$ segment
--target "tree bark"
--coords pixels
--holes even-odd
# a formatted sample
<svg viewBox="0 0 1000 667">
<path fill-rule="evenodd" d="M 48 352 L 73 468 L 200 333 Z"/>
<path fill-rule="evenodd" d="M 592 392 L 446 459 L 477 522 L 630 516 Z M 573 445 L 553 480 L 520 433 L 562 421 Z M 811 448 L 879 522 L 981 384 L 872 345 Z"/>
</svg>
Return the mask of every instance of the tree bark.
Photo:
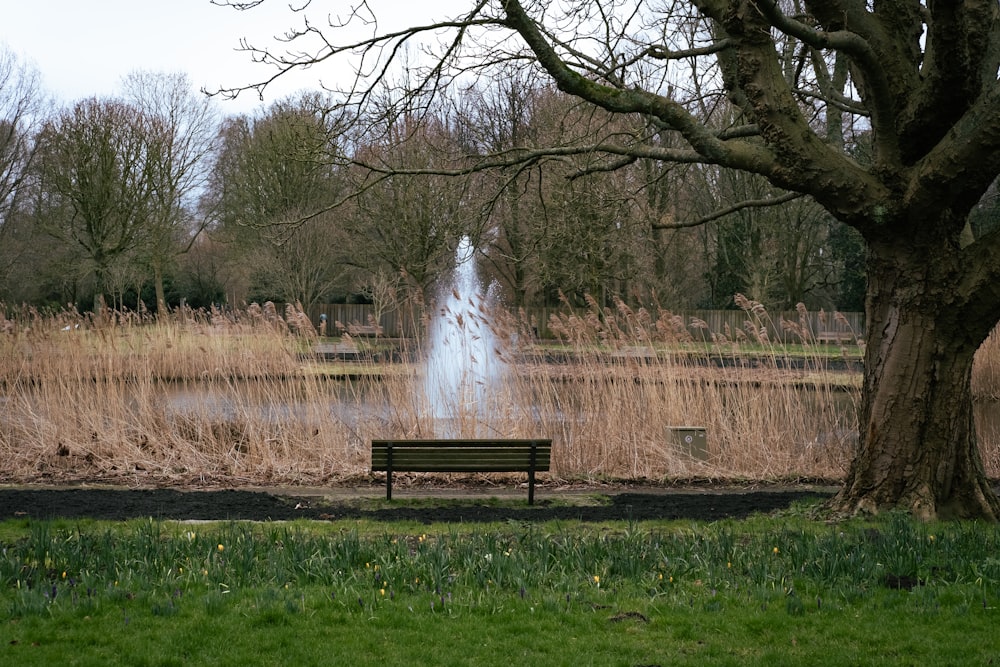
<svg viewBox="0 0 1000 667">
<path fill-rule="evenodd" d="M 164 317 L 169 314 L 164 291 L 162 266 L 159 258 L 153 259 L 154 286 L 156 302 L 156 313 L 158 317 Z"/>
<path fill-rule="evenodd" d="M 859 449 L 842 490 L 832 502 L 835 509 L 849 513 L 875 513 L 885 509 L 906 509 L 922 519 L 1000 519 L 1000 503 L 988 483 L 978 446 L 974 422 L 971 377 L 974 354 L 996 322 L 986 317 L 972 318 L 964 306 L 969 297 L 960 293 L 954 276 L 961 275 L 959 250 L 925 252 L 899 244 L 873 245 L 869 262 L 864 390 L 859 416 Z"/>
<path fill-rule="evenodd" d="M 107 307 L 105 294 L 107 286 L 107 274 L 108 270 L 105 262 L 99 258 L 95 263 L 94 276 L 94 292 L 93 311 L 98 319 L 102 320 L 106 314 Z"/>
</svg>

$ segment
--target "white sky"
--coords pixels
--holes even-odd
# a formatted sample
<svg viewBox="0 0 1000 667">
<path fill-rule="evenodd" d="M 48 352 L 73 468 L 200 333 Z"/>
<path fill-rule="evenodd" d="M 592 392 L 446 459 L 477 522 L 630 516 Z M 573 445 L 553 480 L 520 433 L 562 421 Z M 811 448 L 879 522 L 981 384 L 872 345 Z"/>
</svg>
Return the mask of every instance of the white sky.
<svg viewBox="0 0 1000 667">
<path fill-rule="evenodd" d="M 272 71 L 268 66 L 251 63 L 249 54 L 237 51 L 241 37 L 247 38 L 252 44 L 280 49 L 273 37 L 301 24 L 302 18 L 288 9 L 290 1 L 298 7 L 305 0 L 266 0 L 263 5 L 245 13 L 211 4 L 209 0 L 0 0 L 0 41 L 22 61 L 32 63 L 41 72 L 44 87 L 60 102 L 68 104 L 83 98 L 119 94 L 121 80 L 131 71 L 185 72 L 197 89 L 238 86 L 264 79 Z M 468 0 L 448 0 L 425 3 L 415 0 L 369 0 L 380 21 L 380 32 L 389 27 L 424 24 L 459 13 L 473 4 Z M 302 89 L 317 88 L 319 79 L 333 84 L 337 71 L 321 67 L 304 72 L 266 92 L 265 104 Z M 328 15 L 345 17 L 360 0 L 313 0 L 308 14 L 314 23 L 325 25 Z M 258 107 L 261 101 L 252 90 L 229 102 L 220 100 L 220 108 L 226 113 L 243 113 Z"/>
</svg>

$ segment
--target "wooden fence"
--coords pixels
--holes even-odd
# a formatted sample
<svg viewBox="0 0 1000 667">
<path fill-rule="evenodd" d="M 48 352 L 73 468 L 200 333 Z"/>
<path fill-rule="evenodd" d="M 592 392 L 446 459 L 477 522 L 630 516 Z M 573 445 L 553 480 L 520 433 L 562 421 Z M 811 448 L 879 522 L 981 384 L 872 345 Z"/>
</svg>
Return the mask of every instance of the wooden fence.
<svg viewBox="0 0 1000 667">
<path fill-rule="evenodd" d="M 864 314 L 859 312 L 825 313 L 821 311 L 801 313 L 794 311 L 769 312 L 759 316 L 740 310 L 686 310 L 667 313 L 650 313 L 653 318 L 664 316 L 676 326 L 685 328 L 695 340 L 711 340 L 712 334 L 723 334 L 732 339 L 739 330 L 749 336 L 751 327 L 759 332 L 762 328 L 770 341 L 798 342 L 800 337 L 795 328 L 805 329 L 814 340 L 825 342 L 855 342 L 864 336 Z M 326 315 L 327 335 L 336 335 L 350 325 L 371 326 L 376 324 L 381 327 L 381 335 L 390 338 L 413 337 L 424 328 L 420 312 L 403 310 L 388 310 L 381 313 L 376 322 L 375 308 L 370 305 L 348 304 L 322 304 L 311 308 L 307 314 L 318 327 L 321 321 L 321 315 Z M 527 319 L 539 337 L 551 339 L 555 335 L 549 326 L 554 315 L 567 316 L 571 314 L 583 317 L 591 311 L 564 307 L 520 309 L 518 315 Z M 792 329 L 782 323 L 793 323 Z"/>
</svg>

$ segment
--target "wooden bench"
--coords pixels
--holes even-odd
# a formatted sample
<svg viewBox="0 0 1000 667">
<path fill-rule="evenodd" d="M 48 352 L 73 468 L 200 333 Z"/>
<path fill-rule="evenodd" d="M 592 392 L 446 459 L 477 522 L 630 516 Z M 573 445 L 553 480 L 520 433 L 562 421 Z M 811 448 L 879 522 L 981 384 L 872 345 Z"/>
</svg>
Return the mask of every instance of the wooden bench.
<svg viewBox="0 0 1000 667">
<path fill-rule="evenodd" d="M 494 472 L 526 472 L 528 476 L 528 502 L 533 505 L 535 477 L 536 472 L 544 472 L 550 470 L 551 439 L 437 439 L 393 440 L 372 440 L 372 472 L 386 472 L 386 498 L 391 501 L 393 472 L 489 473 Z"/>
<path fill-rule="evenodd" d="M 823 331 L 816 334 L 815 337 L 816 341 L 820 343 L 827 343 L 840 344 L 849 343 L 854 340 L 854 336 L 852 332 L 846 331 Z"/>
<path fill-rule="evenodd" d="M 351 336 L 356 337 L 380 337 L 383 333 L 383 328 L 378 325 L 371 325 L 349 324 L 346 328 L 347 333 Z"/>
</svg>

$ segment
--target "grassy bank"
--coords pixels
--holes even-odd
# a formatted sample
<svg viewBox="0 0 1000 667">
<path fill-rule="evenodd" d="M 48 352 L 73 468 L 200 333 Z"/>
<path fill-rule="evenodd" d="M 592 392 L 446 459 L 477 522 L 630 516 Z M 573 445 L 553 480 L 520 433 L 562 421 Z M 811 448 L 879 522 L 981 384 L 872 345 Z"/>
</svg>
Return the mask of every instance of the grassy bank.
<svg viewBox="0 0 1000 667">
<path fill-rule="evenodd" d="M 397 524 L 184 524 L 144 521 L 116 524 L 10 521 L 0 524 L 0 661 L 4 664 L 245 665 L 252 664 L 527 665 L 987 664 L 1000 658 L 994 637 L 1000 598 L 1000 528 L 973 524 L 918 524 L 903 516 L 833 524 L 812 521 L 801 506 L 780 517 L 714 523 L 508 524 L 470 528 Z"/>
</svg>

